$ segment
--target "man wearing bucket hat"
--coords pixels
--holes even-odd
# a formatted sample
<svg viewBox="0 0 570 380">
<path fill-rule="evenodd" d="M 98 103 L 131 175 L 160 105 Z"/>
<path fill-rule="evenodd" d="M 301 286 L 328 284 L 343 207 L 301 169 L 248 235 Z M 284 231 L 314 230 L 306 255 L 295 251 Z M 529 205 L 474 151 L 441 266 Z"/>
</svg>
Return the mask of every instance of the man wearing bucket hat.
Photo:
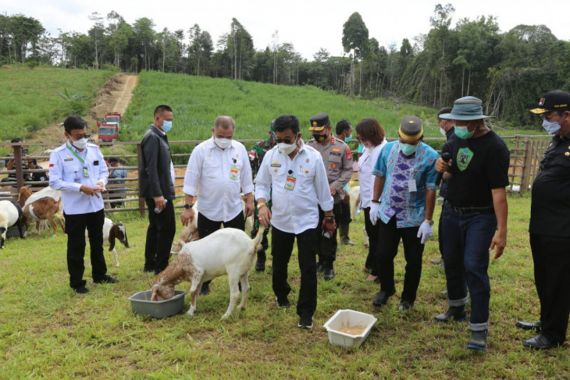
<svg viewBox="0 0 570 380">
<path fill-rule="evenodd" d="M 539 330 L 539 334 L 523 342 L 525 347 L 537 349 L 548 349 L 563 344 L 566 339 L 570 307 L 570 254 L 568 250 L 570 243 L 570 204 L 568 196 L 570 188 L 570 93 L 555 90 L 547 93 L 539 100 L 539 107 L 529 111 L 542 117 L 544 128 L 553 138 L 540 164 L 540 170 L 533 183 L 530 224 L 530 242 L 534 265 L 535 283 L 541 306 L 539 322 L 517 322 L 517 327 L 529 330 Z"/>
<path fill-rule="evenodd" d="M 436 151 L 421 141 L 423 137 L 423 130 L 420 119 L 415 116 L 407 116 L 402 119 L 399 130 L 399 140 L 386 144 L 379 157 L 373 172 L 375 176 L 370 215 L 370 222 L 378 227 L 378 258 L 380 290 L 373 299 L 373 305 L 379 307 L 387 303 L 389 297 L 395 293 L 394 274 L 394 258 L 397 254 L 399 242 L 403 240 L 406 270 L 399 310 L 408 310 L 413 306 L 420 280 L 422 265 L 422 256 L 425 242 L 432 236 L 433 214 L 435 204 L 436 180 L 437 175 L 434 164 L 438 156 Z"/>
<path fill-rule="evenodd" d="M 350 180 L 352 176 L 352 152 L 346 143 L 332 135 L 329 117 L 327 113 L 320 113 L 310 118 L 310 130 L 314 137 L 307 144 L 318 151 L 321 155 L 325 166 L 331 194 L 334 200 L 334 206 L 333 211 L 335 216 L 335 220 L 339 221 L 344 220 L 342 202 L 345 195 L 344 187 Z M 333 279 L 335 275 L 333 265 L 336 258 L 337 245 L 336 234 L 336 230 L 330 237 L 328 233 L 323 233 L 323 223 L 327 222 L 324 218 L 324 212 L 320 209 L 320 221 L 317 233 L 320 239 L 318 251 L 318 256 L 319 260 L 318 269 L 323 271 L 324 280 L 329 280 Z"/>
<path fill-rule="evenodd" d="M 508 184 L 509 152 L 502 139 L 486 126 L 485 120 L 489 117 L 483 114 L 481 99 L 470 96 L 455 100 L 451 113 L 439 116 L 455 122 L 454 136 L 444 146 L 443 151 L 450 153 L 451 159 L 447 162 L 440 158 L 435 165 L 439 172 L 448 172 L 448 188 L 441 223 L 442 236 L 441 242 L 447 285 L 449 307 L 447 311 L 434 317 L 437 321 L 446 322 L 451 320 L 460 321 L 465 319 L 464 307 L 467 301 L 467 287 L 471 298 L 471 308 L 470 323 L 471 336 L 466 348 L 478 351 L 485 351 L 489 324 L 489 312 L 490 286 L 488 274 L 489 254 L 490 249 L 495 249 L 495 260 L 501 256 L 506 245 L 507 229 L 507 202 L 505 188 Z"/>
</svg>

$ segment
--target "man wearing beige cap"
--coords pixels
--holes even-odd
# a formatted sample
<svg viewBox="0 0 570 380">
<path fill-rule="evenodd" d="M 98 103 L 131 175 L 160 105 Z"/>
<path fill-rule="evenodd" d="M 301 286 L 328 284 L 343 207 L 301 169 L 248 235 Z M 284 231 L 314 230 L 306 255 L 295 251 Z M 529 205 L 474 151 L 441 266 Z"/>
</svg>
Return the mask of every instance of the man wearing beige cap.
<svg viewBox="0 0 570 380">
<path fill-rule="evenodd" d="M 421 141 L 423 137 L 423 130 L 420 119 L 415 116 L 407 116 L 402 119 L 398 133 L 400 140 L 387 143 L 380 155 L 373 172 L 375 177 L 370 214 L 370 222 L 378 227 L 378 257 L 380 290 L 373 300 L 373 305 L 379 307 L 387 303 L 389 297 L 395 293 L 394 274 L 394 259 L 397 253 L 400 240 L 403 241 L 406 269 L 404 280 L 404 286 L 398 310 L 404 311 L 410 309 L 414 304 L 421 274 L 424 245 L 433 234 L 432 230 L 436 191 L 436 173 L 434 164 L 438 156 L 436 151 Z"/>
</svg>

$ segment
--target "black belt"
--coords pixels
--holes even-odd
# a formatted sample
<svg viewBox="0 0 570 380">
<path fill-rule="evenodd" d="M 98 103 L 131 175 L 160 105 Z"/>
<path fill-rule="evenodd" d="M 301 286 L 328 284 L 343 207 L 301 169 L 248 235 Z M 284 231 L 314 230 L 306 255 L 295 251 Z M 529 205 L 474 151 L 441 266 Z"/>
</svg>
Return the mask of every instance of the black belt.
<svg viewBox="0 0 570 380">
<path fill-rule="evenodd" d="M 467 214 L 493 214 L 494 210 L 493 206 L 478 206 L 460 207 L 456 207 L 446 202 L 446 206 L 448 207 L 455 212 L 462 215 Z"/>
</svg>

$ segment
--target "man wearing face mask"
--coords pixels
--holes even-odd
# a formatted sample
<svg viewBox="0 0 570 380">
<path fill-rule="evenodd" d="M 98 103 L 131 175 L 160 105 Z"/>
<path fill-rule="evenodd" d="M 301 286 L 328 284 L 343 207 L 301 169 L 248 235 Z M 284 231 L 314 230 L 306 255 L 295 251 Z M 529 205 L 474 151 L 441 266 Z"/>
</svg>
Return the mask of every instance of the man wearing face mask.
<svg viewBox="0 0 570 380">
<path fill-rule="evenodd" d="M 570 200 L 568 196 L 570 188 L 570 93 L 558 90 L 547 92 L 539 101 L 539 107 L 530 111 L 543 119 L 542 124 L 547 133 L 553 137 L 540 165 L 540 170 L 533 183 L 530 224 L 530 242 L 534 266 L 535 283 L 540 302 L 540 322 L 518 322 L 517 327 L 528 330 L 537 330 L 539 334 L 523 342 L 525 347 L 536 349 L 549 349 L 563 344 L 566 339 L 570 308 L 570 251 Z"/>
<path fill-rule="evenodd" d="M 85 240 L 85 230 L 87 229 L 89 237 L 91 262 L 92 266 L 92 276 L 94 283 L 116 283 L 116 279 L 108 275 L 103 250 L 103 239 L 102 230 L 104 222 L 104 204 L 101 194 L 107 184 L 108 170 L 103 156 L 97 145 L 88 143 L 86 131 L 87 123 L 78 116 L 69 116 L 64 122 L 66 142 L 51 153 L 49 163 L 49 185 L 56 190 L 61 190 L 61 196 L 65 221 L 65 231 L 68 237 L 67 248 L 67 264 L 70 277 L 70 287 L 78 294 L 87 293 L 86 282 L 83 278 L 84 268 Z"/>
<path fill-rule="evenodd" d="M 287 268 L 292 252 L 295 239 L 297 240 L 299 265 L 301 274 L 299 296 L 297 304 L 297 313 L 300 317 L 298 328 L 311 329 L 313 325 L 312 317 L 316 309 L 317 299 L 316 251 L 318 243 L 317 228 L 319 221 L 319 208 L 324 211 L 323 229 L 329 234 L 336 230 L 333 213 L 333 199 L 331 195 L 325 169 L 321 155 L 314 149 L 303 143 L 299 129 L 299 121 L 294 115 L 285 115 L 277 118 L 274 123 L 277 146 L 267 152 L 255 180 L 255 192 L 259 213 L 259 221 L 265 226 L 272 225 L 272 284 L 278 307 L 286 308 L 290 306 L 288 298 L 291 288 L 287 282 Z M 271 211 L 266 203 L 271 200 L 272 204 Z"/>
<path fill-rule="evenodd" d="M 339 227 L 340 239 L 341 243 L 345 245 L 349 245 L 353 246 L 355 244 L 350 240 L 349 233 L 349 226 L 351 222 L 350 197 L 349 193 L 350 189 L 349 182 L 343 188 L 345 195 L 341 202 L 342 211 L 338 217 L 337 222 Z M 345 142 L 348 146 L 353 141 L 352 134 L 352 128 L 350 124 L 347 120 L 341 120 L 336 125 L 336 137 Z"/>
<path fill-rule="evenodd" d="M 245 230 L 245 219 L 254 212 L 252 173 L 247 151 L 244 145 L 233 139 L 235 124 L 233 118 L 226 116 L 219 116 L 215 120 L 211 138 L 197 145 L 190 156 L 184 180 L 185 208 L 181 216 L 182 223 L 186 225 L 193 219 L 194 215 L 193 205 L 198 197 L 198 231 L 200 238 L 204 238 L 223 226 Z M 209 294 L 209 282 L 203 284 L 201 294 Z M 241 194 L 245 196 L 245 217 L 243 210 Z"/>
<path fill-rule="evenodd" d="M 342 201 L 345 195 L 344 187 L 350 180 L 352 176 L 352 153 L 347 144 L 332 135 L 329 117 L 327 113 L 320 113 L 310 118 L 310 129 L 314 137 L 307 144 L 318 151 L 321 155 L 327 172 L 327 177 L 329 182 L 330 192 L 334 200 L 334 214 L 336 220 L 346 220 L 343 214 Z M 324 279 L 329 280 L 333 279 L 335 275 L 333 264 L 336 258 L 337 244 L 336 235 L 336 231 L 330 236 L 319 228 L 318 233 L 320 240 L 318 251 L 319 261 L 318 269 L 323 271 Z M 324 218 L 324 213 L 322 209 L 320 212 L 320 221 L 323 222 Z M 350 214 L 346 217 L 350 218 Z"/>
<path fill-rule="evenodd" d="M 170 255 L 170 251 L 176 228 L 175 214 L 173 203 L 175 196 L 174 184 L 175 180 L 174 168 L 171 157 L 167 134 L 171 131 L 173 124 L 173 111 L 169 105 L 158 105 L 154 111 L 154 122 L 144 136 L 141 143 L 142 157 L 139 173 L 140 186 L 139 195 L 145 199 L 148 211 L 149 224 L 146 237 L 144 271 L 158 274 L 167 267 Z"/>
<path fill-rule="evenodd" d="M 405 116 L 401 121 L 399 131 L 399 141 L 388 142 L 380 153 L 373 172 L 375 176 L 369 216 L 371 223 L 377 226 L 378 276 L 380 280 L 380 290 L 373 299 L 373 306 L 382 307 L 395 292 L 394 273 L 394 259 L 397 253 L 400 240 L 403 242 L 406 265 L 403 290 L 399 306 L 399 311 L 406 311 L 412 308 L 415 301 L 421 275 L 424 245 L 432 235 L 433 213 L 435 204 L 436 174 L 434 164 L 438 156 L 436 151 L 421 141 L 423 137 L 423 130 L 420 119 L 415 116 Z"/>
<path fill-rule="evenodd" d="M 486 126 L 481 99 L 469 96 L 455 100 L 451 113 L 440 115 L 440 118 L 453 120 L 455 124 L 454 135 L 443 148 L 443 152 L 449 152 L 452 158 L 447 162 L 440 158 L 436 161 L 436 169 L 441 173 L 447 172 L 448 180 L 448 189 L 441 222 L 442 235 L 441 242 L 448 292 L 448 310 L 434 317 L 438 322 L 461 321 L 466 319 L 464 308 L 467 301 L 467 287 L 471 300 L 471 311 L 469 328 L 472 333 L 466 348 L 477 351 L 485 351 L 489 324 L 490 283 L 488 273 L 489 256 L 490 250 L 495 249 L 495 260 L 502 255 L 506 244 L 508 211 L 505 187 L 508 185 L 509 151 L 502 139 Z"/>
</svg>

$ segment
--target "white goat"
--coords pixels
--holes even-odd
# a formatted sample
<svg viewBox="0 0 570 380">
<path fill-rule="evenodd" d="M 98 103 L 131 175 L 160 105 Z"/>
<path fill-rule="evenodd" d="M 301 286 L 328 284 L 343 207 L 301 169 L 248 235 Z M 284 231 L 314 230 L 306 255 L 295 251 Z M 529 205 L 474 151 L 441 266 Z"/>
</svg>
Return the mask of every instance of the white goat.
<svg viewBox="0 0 570 380">
<path fill-rule="evenodd" d="M 2 200 L 0 203 L 0 248 L 4 248 L 4 245 L 8 228 L 14 225 L 17 225 L 19 229 L 20 238 L 24 238 L 23 227 L 23 214 L 20 206 L 12 201 L 6 200 Z"/>
<path fill-rule="evenodd" d="M 230 292 L 230 300 L 227 310 L 221 319 L 227 319 L 234 311 L 239 295 L 241 285 L 242 298 L 238 308 L 240 309 L 246 306 L 249 288 L 248 277 L 249 272 L 255 260 L 257 250 L 263 236 L 264 229 L 262 226 L 253 240 L 244 231 L 232 228 L 221 229 L 202 239 L 186 243 L 175 258 L 164 271 L 158 274 L 156 282 L 152 287 L 152 293 L 151 300 L 169 299 L 174 295 L 175 285 L 183 281 L 191 282 L 189 293 L 191 297 L 191 305 L 188 311 L 188 315 L 194 315 L 197 299 L 202 283 L 213 279 L 227 273 Z"/>
</svg>

